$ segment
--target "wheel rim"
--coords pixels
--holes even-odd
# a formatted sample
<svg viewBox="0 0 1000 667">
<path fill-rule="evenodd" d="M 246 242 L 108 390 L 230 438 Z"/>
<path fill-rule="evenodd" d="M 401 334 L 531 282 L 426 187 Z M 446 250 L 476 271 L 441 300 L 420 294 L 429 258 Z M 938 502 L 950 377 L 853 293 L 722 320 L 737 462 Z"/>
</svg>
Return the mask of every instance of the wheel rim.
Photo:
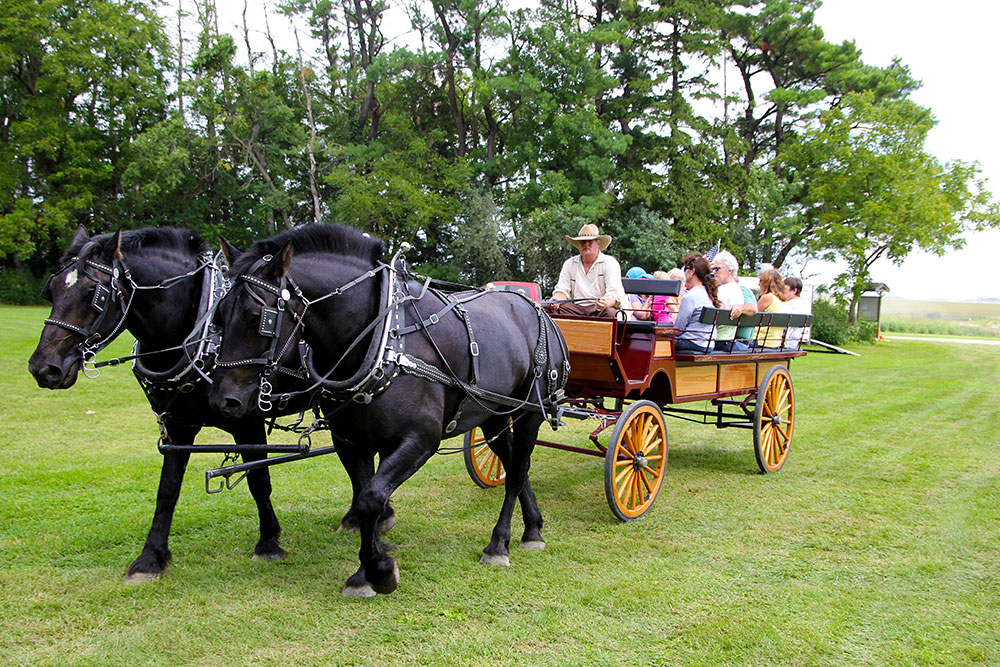
<svg viewBox="0 0 1000 667">
<path fill-rule="evenodd" d="M 491 450 L 486 442 L 486 438 L 480 429 L 476 428 L 470 432 L 471 438 L 469 449 L 471 457 L 470 471 L 486 486 L 499 486 L 504 483 L 506 475 L 499 457 Z"/>
<path fill-rule="evenodd" d="M 784 464 L 788 454 L 794 426 L 795 401 L 791 378 L 786 369 L 779 368 L 772 375 L 758 398 L 757 415 L 755 427 L 755 434 L 758 462 L 764 472 L 773 472 L 779 470 Z"/>
<path fill-rule="evenodd" d="M 665 426 L 661 411 L 653 404 L 640 406 L 625 417 L 627 421 L 612 444 L 614 451 L 610 470 L 606 470 L 606 475 L 610 475 L 612 510 L 623 520 L 635 519 L 643 515 L 653 504 L 665 474 L 668 448 Z"/>
</svg>

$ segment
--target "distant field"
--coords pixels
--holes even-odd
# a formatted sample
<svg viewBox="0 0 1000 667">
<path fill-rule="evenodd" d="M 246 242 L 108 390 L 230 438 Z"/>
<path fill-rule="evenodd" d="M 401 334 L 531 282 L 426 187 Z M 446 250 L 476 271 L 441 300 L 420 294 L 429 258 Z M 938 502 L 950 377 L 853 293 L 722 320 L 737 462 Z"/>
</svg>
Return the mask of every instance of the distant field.
<svg viewBox="0 0 1000 667">
<path fill-rule="evenodd" d="M 882 303 L 882 330 L 888 332 L 915 333 L 985 337 L 1000 337 L 1000 302 L 955 302 L 885 299 Z"/>
</svg>

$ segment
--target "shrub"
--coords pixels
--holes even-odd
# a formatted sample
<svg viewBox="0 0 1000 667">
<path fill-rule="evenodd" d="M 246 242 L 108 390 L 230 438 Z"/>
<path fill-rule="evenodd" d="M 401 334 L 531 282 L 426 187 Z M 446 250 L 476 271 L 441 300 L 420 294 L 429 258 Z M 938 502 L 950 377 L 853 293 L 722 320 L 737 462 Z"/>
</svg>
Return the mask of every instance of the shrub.
<svg viewBox="0 0 1000 667">
<path fill-rule="evenodd" d="M 868 343 L 875 341 L 877 330 L 877 326 L 875 322 L 860 320 L 851 325 L 849 319 L 847 308 L 834 302 L 823 299 L 817 299 L 813 304 L 812 338 L 834 345 L 843 345 L 851 342 Z"/>
<path fill-rule="evenodd" d="M 0 303 L 12 305 L 38 305 L 43 303 L 40 294 L 44 285 L 43 281 L 26 272 L 17 272 L 4 267 L 0 272 Z"/>
<path fill-rule="evenodd" d="M 847 341 L 848 315 L 845 309 L 839 308 L 832 302 L 824 299 L 817 299 L 813 304 L 813 319 L 811 332 L 812 338 L 834 345 L 844 345 Z"/>
</svg>

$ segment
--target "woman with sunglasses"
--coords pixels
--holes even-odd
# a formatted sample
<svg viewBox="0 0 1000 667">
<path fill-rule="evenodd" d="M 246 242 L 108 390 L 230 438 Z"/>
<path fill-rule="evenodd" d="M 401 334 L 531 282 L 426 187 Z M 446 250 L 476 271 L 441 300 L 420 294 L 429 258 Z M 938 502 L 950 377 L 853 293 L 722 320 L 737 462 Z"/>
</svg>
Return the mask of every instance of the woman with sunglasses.
<svg viewBox="0 0 1000 667">
<path fill-rule="evenodd" d="M 676 351 L 692 351 L 702 353 L 710 352 L 713 344 L 712 335 L 714 328 L 713 324 L 704 324 L 700 322 L 702 309 L 706 307 L 723 307 L 718 298 L 718 287 L 707 259 L 701 255 L 689 253 L 683 257 L 682 263 L 687 291 L 681 300 L 674 324 L 678 331 L 675 347 Z"/>
</svg>

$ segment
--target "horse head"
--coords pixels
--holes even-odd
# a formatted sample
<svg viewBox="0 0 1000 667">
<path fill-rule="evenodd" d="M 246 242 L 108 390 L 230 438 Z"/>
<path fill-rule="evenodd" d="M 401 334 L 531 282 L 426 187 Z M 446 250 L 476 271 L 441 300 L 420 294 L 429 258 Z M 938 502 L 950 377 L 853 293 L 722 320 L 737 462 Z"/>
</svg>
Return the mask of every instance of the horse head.
<svg viewBox="0 0 1000 667">
<path fill-rule="evenodd" d="M 269 411 L 270 392 L 279 393 L 274 382 L 290 368 L 301 368 L 300 343 L 309 335 L 312 348 L 322 360 L 344 352 L 377 304 L 371 297 L 374 281 L 355 280 L 369 272 L 376 276 L 375 266 L 382 252 L 382 243 L 346 227 L 319 225 L 293 229 L 257 243 L 243 255 L 224 242 L 223 251 L 230 263 L 233 288 L 220 304 L 216 321 L 223 333 L 209 404 L 229 418 L 242 416 L 247 410 Z M 337 313 L 338 328 L 320 325 L 330 320 L 330 313 Z M 356 354 L 348 353 L 345 366 L 356 362 Z"/>
<path fill-rule="evenodd" d="M 224 331 L 209 399 L 210 405 L 228 418 L 241 418 L 254 404 L 255 394 L 258 408 L 263 412 L 270 411 L 270 396 L 278 374 L 292 366 L 292 357 L 297 355 L 300 325 L 297 313 L 302 307 L 288 286 L 288 271 L 294 252 L 292 243 L 288 241 L 277 255 L 265 254 L 258 258 L 242 253 L 223 239 L 222 249 L 233 279 L 233 287 L 220 303 L 215 315 L 216 324 Z"/>
<path fill-rule="evenodd" d="M 131 291 L 122 278 L 121 232 L 92 239 L 81 225 L 62 259 L 62 268 L 50 276 L 41 296 L 52 303 L 52 309 L 43 329 L 37 346 L 29 361 L 29 369 L 40 387 L 52 389 L 66 389 L 74 384 L 86 355 L 108 343 L 121 329 Z"/>
</svg>

